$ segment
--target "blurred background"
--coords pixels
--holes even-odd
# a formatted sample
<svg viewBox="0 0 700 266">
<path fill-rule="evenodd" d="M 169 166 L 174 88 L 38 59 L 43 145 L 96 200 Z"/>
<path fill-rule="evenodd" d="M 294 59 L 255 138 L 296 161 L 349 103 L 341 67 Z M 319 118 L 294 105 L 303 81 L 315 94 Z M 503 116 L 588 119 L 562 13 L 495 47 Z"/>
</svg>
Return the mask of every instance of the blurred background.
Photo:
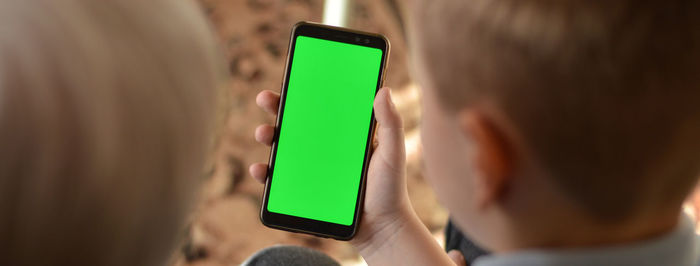
<svg viewBox="0 0 700 266">
<path fill-rule="evenodd" d="M 247 172 L 248 165 L 255 162 L 267 161 L 269 154 L 268 148 L 255 142 L 253 135 L 255 127 L 261 123 L 274 123 L 273 117 L 265 113 L 255 105 L 255 95 L 263 89 L 279 91 L 284 69 L 290 31 L 292 26 L 299 21 L 323 22 L 324 6 L 327 11 L 326 22 L 333 24 L 342 23 L 356 29 L 384 34 L 392 43 L 385 85 L 393 88 L 396 103 L 404 119 L 407 139 L 409 193 L 414 207 L 425 224 L 435 235 L 438 240 L 442 239 L 441 232 L 447 218 L 447 212 L 437 204 L 430 188 L 424 181 L 421 173 L 418 122 L 420 116 L 418 107 L 419 95 L 410 78 L 406 52 L 406 44 L 401 16 L 404 0 L 356 0 L 352 1 L 294 0 L 198 0 L 215 28 L 225 50 L 229 70 L 232 78 L 230 84 L 232 104 L 231 114 L 218 151 L 217 160 L 203 189 L 201 204 L 192 219 L 192 223 L 187 233 L 187 238 L 173 265 L 234 265 L 240 263 L 257 250 L 277 244 L 290 244 L 306 246 L 325 252 L 345 265 L 363 265 L 362 261 L 348 243 L 265 228 L 259 221 L 259 211 L 263 186 L 252 179 Z M 343 19 L 343 14 L 348 14 L 347 19 Z M 337 13 L 344 8 L 345 12 Z"/>
</svg>

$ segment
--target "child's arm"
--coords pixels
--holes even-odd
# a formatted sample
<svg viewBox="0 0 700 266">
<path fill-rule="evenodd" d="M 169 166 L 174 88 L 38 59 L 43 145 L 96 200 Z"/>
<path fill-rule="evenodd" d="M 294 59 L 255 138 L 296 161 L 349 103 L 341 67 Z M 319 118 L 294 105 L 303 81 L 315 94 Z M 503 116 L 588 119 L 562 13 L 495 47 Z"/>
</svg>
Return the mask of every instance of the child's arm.
<svg viewBox="0 0 700 266">
<path fill-rule="evenodd" d="M 352 241 L 353 246 L 355 246 L 368 265 L 456 265 L 445 253 L 440 247 L 427 229 L 420 221 L 414 213 L 402 218 L 397 217 L 394 223 L 378 228 L 379 231 L 371 233 L 370 239 L 363 239 L 357 238 Z"/>
<path fill-rule="evenodd" d="M 402 121 L 394 105 L 388 88 L 383 88 L 377 95 L 374 106 L 378 126 L 376 138 L 378 142 L 370 162 L 364 211 L 358 234 L 351 242 L 369 265 L 455 265 L 440 247 L 427 229 L 418 218 L 410 204 L 406 187 L 405 168 L 405 147 Z"/>
<path fill-rule="evenodd" d="M 405 148 L 402 121 L 391 99 L 389 89 L 384 87 L 378 92 L 374 104 L 376 118 L 378 122 L 377 143 L 370 162 L 363 216 L 357 235 L 351 242 L 370 265 L 455 265 L 440 247 L 420 221 L 410 205 L 406 188 L 405 169 Z M 265 90 L 258 95 L 256 103 L 271 114 L 277 114 L 279 102 L 279 95 Z M 261 125 L 256 130 L 256 141 L 270 146 L 274 132 L 274 127 L 270 125 Z M 267 164 L 253 164 L 250 168 L 251 175 L 259 181 L 265 183 Z"/>
</svg>

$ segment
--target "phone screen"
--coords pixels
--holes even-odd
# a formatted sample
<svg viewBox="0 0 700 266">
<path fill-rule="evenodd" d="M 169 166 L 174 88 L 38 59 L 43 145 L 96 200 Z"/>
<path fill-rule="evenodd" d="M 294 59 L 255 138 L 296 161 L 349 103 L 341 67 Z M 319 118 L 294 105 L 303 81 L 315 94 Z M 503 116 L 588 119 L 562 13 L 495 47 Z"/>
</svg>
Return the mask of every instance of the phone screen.
<svg viewBox="0 0 700 266">
<path fill-rule="evenodd" d="M 373 105 L 384 53 L 381 49 L 300 35 L 296 37 L 292 55 L 285 100 L 282 111 L 283 116 L 279 127 L 277 149 L 270 183 L 267 211 L 287 215 L 343 225 L 353 224 L 361 181 L 372 117 Z"/>
</svg>

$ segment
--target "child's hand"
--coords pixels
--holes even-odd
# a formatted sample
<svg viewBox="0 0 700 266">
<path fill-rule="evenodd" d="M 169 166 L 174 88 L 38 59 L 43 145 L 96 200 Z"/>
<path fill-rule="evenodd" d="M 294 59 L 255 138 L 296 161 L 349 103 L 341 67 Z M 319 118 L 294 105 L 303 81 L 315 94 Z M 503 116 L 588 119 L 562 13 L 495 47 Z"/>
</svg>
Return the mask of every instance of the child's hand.
<svg viewBox="0 0 700 266">
<path fill-rule="evenodd" d="M 402 121 L 391 99 L 388 87 L 378 91 L 374 104 L 374 108 L 378 126 L 373 152 L 368 171 L 364 210 L 358 233 L 351 242 L 370 265 L 456 265 L 440 247 L 417 217 L 410 204 L 407 193 L 405 175 L 405 148 Z M 270 91 L 263 91 L 257 95 L 257 104 L 270 114 L 276 115 L 278 110 L 280 95 Z M 274 125 L 261 125 L 256 128 L 255 137 L 257 141 L 269 146 L 274 136 Z M 250 173 L 259 182 L 264 183 L 266 178 L 267 163 L 258 163 L 250 166 Z"/>
<path fill-rule="evenodd" d="M 359 250 L 372 245 L 373 239 L 383 239 L 389 236 L 405 220 L 406 216 L 415 215 L 411 209 L 407 194 L 405 176 L 405 151 L 402 121 L 391 99 L 389 89 L 385 87 L 378 92 L 374 104 L 376 118 L 378 122 L 377 134 L 374 145 L 375 148 L 369 166 L 364 211 L 358 233 L 352 242 Z M 258 105 L 270 114 L 277 115 L 280 95 L 270 91 L 264 91 L 259 93 L 256 100 Z M 271 145 L 274 133 L 274 125 L 261 125 L 256 128 L 255 139 L 262 144 Z M 266 178 L 267 164 L 263 163 L 258 163 L 250 166 L 250 173 L 259 182 L 264 183 Z"/>
</svg>

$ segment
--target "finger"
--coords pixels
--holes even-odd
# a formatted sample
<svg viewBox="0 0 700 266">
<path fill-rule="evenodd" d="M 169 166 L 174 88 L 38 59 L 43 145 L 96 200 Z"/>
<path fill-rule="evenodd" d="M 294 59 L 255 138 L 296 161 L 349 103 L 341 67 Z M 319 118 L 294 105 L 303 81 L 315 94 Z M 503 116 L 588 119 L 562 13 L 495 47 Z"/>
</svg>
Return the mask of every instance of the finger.
<svg viewBox="0 0 700 266">
<path fill-rule="evenodd" d="M 264 125 L 260 125 L 256 128 L 255 133 L 255 138 L 257 142 L 270 146 L 272 142 L 274 136 L 275 130 L 274 126 L 265 124 Z"/>
<path fill-rule="evenodd" d="M 467 266 L 466 261 L 464 257 L 460 251 L 456 250 L 451 250 L 447 253 L 450 258 L 456 265 L 461 266 Z"/>
<path fill-rule="evenodd" d="M 259 106 L 267 112 L 273 115 L 277 115 L 279 106 L 280 96 L 278 93 L 267 90 L 264 90 L 257 95 L 256 100 L 257 105 Z"/>
<path fill-rule="evenodd" d="M 405 150 L 403 127 L 403 122 L 391 98 L 390 88 L 382 88 L 377 94 L 374 104 L 376 119 L 378 123 L 378 134 L 377 136 L 379 145 L 378 149 L 383 150 L 389 153 L 388 156 L 392 155 L 397 156 L 404 156 Z M 398 159 L 403 160 L 403 158 L 391 158 L 394 159 Z"/>
<path fill-rule="evenodd" d="M 249 171 L 251 175 L 254 179 L 260 183 L 265 183 L 267 175 L 267 169 L 268 165 L 264 163 L 254 163 L 256 164 L 252 164 L 249 168 Z"/>
</svg>

